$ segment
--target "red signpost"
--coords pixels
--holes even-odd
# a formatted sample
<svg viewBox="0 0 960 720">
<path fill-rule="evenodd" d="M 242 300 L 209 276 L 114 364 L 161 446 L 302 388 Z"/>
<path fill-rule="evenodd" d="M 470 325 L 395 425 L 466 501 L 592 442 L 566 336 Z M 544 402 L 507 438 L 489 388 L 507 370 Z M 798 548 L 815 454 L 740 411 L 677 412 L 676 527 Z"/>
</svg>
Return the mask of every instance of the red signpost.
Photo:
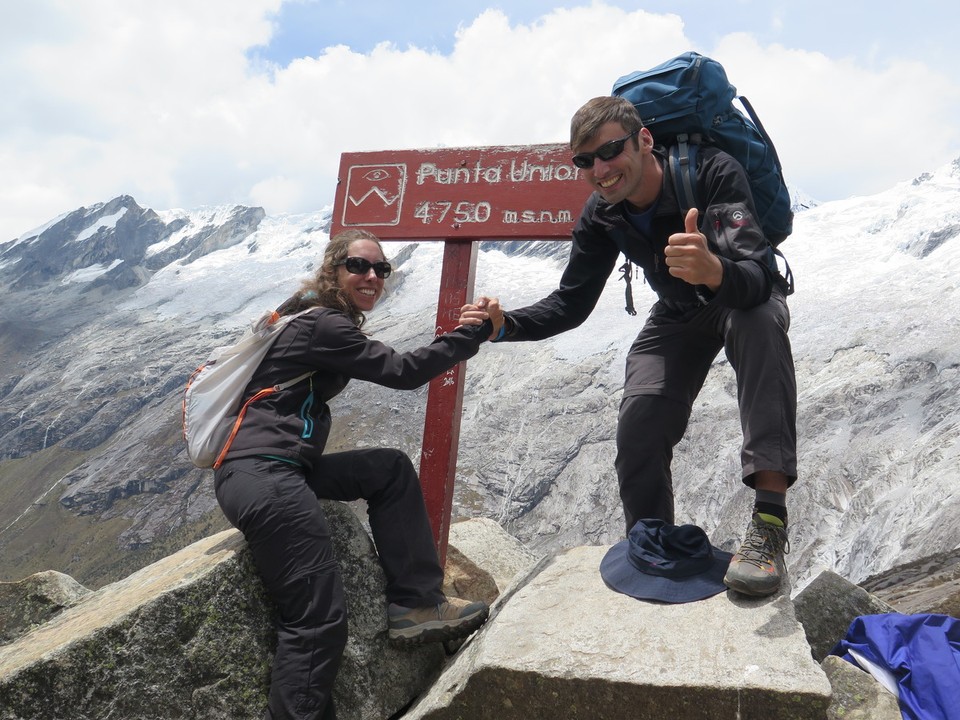
<svg viewBox="0 0 960 720">
<path fill-rule="evenodd" d="M 490 147 L 348 153 L 342 155 L 330 235 L 352 227 L 370 230 L 382 240 L 443 240 L 445 244 L 436 323 L 437 334 L 454 329 L 462 305 L 473 299 L 477 240 L 567 239 L 589 193 L 564 144 L 509 147 Z M 429 386 L 420 465 L 421 482 L 441 562 L 445 561 L 452 506 L 461 416 L 465 362 L 432 381 Z"/>
</svg>

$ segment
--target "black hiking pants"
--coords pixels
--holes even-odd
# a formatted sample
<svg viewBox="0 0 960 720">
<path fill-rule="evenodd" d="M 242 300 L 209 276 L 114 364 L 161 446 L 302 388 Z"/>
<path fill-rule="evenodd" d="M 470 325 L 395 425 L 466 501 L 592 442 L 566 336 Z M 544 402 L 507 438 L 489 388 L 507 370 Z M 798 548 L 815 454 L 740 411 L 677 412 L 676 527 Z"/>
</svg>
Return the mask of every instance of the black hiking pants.
<svg viewBox="0 0 960 720">
<path fill-rule="evenodd" d="M 323 455 L 322 462 L 309 471 L 285 462 L 257 457 L 227 460 L 215 473 L 215 494 L 225 515 L 244 535 L 264 584 L 279 612 L 277 649 L 273 664 L 267 714 L 270 720 L 331 720 L 336 717 L 331 693 L 347 638 L 347 612 L 340 570 L 333 552 L 329 526 L 317 498 L 346 501 L 366 499 L 371 530 L 387 580 L 386 599 L 409 607 L 441 603 L 443 578 L 417 474 L 408 457 L 398 450 L 370 449 Z"/>
<path fill-rule="evenodd" d="M 630 349 L 626 362 L 625 386 L 618 421 L 616 467 L 628 533 L 638 519 L 655 518 L 674 524 L 674 502 L 671 466 L 673 450 L 686 431 L 693 404 L 719 351 L 723 349 L 736 375 L 739 410 L 743 437 L 741 460 L 743 482 L 750 485 L 755 472 L 768 469 L 786 474 L 791 485 L 796 478 L 796 384 L 793 359 L 788 336 L 790 318 L 784 295 L 776 288 L 766 303 L 743 311 L 710 304 L 679 316 L 665 313 L 657 305 Z"/>
</svg>

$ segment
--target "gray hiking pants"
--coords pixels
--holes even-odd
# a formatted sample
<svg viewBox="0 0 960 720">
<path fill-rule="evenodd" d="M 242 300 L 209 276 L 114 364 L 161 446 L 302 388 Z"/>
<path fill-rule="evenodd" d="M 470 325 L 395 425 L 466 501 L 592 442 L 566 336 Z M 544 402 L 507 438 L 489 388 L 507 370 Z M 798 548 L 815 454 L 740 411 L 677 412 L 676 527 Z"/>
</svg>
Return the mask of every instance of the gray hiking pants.
<svg viewBox="0 0 960 720">
<path fill-rule="evenodd" d="M 743 438 L 741 460 L 743 482 L 752 486 L 752 475 L 761 469 L 781 472 L 788 476 L 791 485 L 796 478 L 796 382 L 792 354 L 788 336 L 790 318 L 784 295 L 776 288 L 766 303 L 743 311 L 710 304 L 679 316 L 654 310 L 630 349 L 626 362 L 625 386 L 618 421 L 616 467 L 628 533 L 638 519 L 657 518 L 674 524 L 674 501 L 671 468 L 673 450 L 686 431 L 693 404 L 719 351 L 723 349 L 736 375 L 739 408 Z"/>
</svg>

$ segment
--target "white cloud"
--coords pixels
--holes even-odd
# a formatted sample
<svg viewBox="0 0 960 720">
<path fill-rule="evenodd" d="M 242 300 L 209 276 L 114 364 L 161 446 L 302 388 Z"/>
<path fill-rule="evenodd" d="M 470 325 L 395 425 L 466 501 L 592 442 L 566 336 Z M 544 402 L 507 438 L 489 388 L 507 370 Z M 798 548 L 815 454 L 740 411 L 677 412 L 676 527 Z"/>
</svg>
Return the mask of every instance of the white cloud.
<svg viewBox="0 0 960 720">
<path fill-rule="evenodd" d="M 302 196 L 303 184 L 282 176 L 272 176 L 257 183 L 251 188 L 250 197 L 254 204 L 272 208 L 275 213 L 282 213 L 293 212 L 303 205 L 304 201 Z M 317 199 L 313 198 L 311 205 L 316 206 Z"/>
<path fill-rule="evenodd" d="M 733 84 L 750 100 L 774 140 L 788 181 L 827 201 L 878 192 L 949 162 L 960 149 L 960 126 L 950 120 L 960 108 L 960 88 L 938 70 L 914 61 L 890 58 L 877 69 L 869 69 L 846 57 L 830 58 L 821 53 L 792 49 L 777 45 L 762 47 L 745 34 L 725 36 L 712 52 L 723 63 Z"/>
<path fill-rule="evenodd" d="M 366 55 L 338 46 L 278 68 L 249 61 L 250 48 L 268 43 L 273 31 L 270 19 L 282 0 L 171 0 L 167 2 L 95 0 L 81 4 L 41 0 L 11 14 L 0 39 L 9 40 L 0 59 L 0 167 L 0 241 L 10 239 L 64 211 L 126 193 L 157 209 L 236 203 L 263 204 L 269 212 L 309 212 L 332 202 L 341 152 L 416 147 L 540 143 L 566 140 L 570 115 L 589 97 L 607 93 L 616 77 L 694 48 L 725 63 L 733 81 L 754 103 L 777 143 L 789 181 L 824 199 L 875 192 L 948 161 L 960 146 L 956 114 L 959 88 L 934 70 L 900 59 L 866 69 L 851 60 L 778 45 L 762 46 L 748 34 L 722 37 L 714 47 L 693 47 L 679 15 L 622 10 L 602 3 L 553 11 L 531 24 L 512 24 L 501 11 L 488 10 L 460 28 L 452 54 L 382 44 Z"/>
</svg>

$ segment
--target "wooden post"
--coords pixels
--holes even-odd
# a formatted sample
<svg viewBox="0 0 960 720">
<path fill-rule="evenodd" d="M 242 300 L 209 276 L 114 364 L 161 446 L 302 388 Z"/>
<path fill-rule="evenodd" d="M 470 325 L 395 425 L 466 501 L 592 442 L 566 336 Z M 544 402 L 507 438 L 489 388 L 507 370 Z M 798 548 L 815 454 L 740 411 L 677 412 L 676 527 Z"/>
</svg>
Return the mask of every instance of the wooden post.
<svg viewBox="0 0 960 720">
<path fill-rule="evenodd" d="M 461 419 L 466 363 L 461 362 L 429 383 L 420 466 L 421 483 L 441 563 L 445 563 L 449 527 L 451 519 Z M 461 306 L 473 298 L 477 248 L 477 242 L 447 241 L 444 245 L 444 253 L 436 324 L 438 333 L 455 329 Z"/>
</svg>

